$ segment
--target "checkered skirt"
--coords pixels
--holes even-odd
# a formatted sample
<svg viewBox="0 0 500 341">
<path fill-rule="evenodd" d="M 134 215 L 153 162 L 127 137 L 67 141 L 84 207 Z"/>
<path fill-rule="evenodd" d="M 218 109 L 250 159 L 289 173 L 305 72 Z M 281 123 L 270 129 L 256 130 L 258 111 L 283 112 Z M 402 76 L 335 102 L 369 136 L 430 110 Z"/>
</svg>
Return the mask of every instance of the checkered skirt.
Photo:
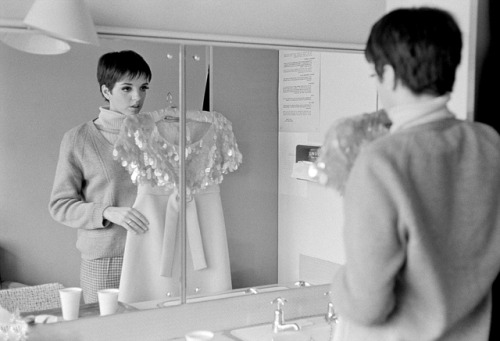
<svg viewBox="0 0 500 341">
<path fill-rule="evenodd" d="M 81 259 L 80 278 L 81 286 L 83 290 L 83 295 L 85 303 L 93 303 L 98 301 L 97 292 L 98 290 L 112 288 L 119 288 L 120 283 L 120 279 L 123 261 L 123 257 L 114 257 L 110 258 L 104 258 L 92 260 Z"/>
</svg>

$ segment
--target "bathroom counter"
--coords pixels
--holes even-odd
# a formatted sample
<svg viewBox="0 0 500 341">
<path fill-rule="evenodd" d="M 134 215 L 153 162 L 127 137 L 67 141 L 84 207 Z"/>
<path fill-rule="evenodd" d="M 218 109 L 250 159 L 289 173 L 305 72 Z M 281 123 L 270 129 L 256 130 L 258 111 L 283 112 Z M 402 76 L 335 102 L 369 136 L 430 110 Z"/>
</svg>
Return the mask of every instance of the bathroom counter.
<svg viewBox="0 0 500 341">
<path fill-rule="evenodd" d="M 31 326 L 27 337 L 29 341 L 65 341 L 70 340 L 74 341 L 87 340 L 95 341 L 124 340 L 153 340 L 164 341 L 180 339 L 188 332 L 194 330 L 210 330 L 218 333 L 219 339 L 224 340 L 230 340 L 229 335 L 226 331 L 247 326 L 273 322 L 275 306 L 269 302 L 280 296 L 288 301 L 284 308 L 286 320 L 318 315 L 326 313 L 328 300 L 324 293 L 330 288 L 326 285 L 303 287 L 270 292 L 210 300 L 158 309 L 152 309 L 94 318 L 88 318 L 51 324 L 43 324 Z"/>
</svg>

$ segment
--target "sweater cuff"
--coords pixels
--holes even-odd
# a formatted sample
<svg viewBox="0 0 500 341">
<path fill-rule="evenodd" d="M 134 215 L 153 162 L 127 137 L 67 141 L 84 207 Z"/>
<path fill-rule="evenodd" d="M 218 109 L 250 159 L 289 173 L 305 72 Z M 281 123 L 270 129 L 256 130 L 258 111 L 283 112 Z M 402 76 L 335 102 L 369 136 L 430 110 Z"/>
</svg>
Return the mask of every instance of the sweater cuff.
<svg viewBox="0 0 500 341">
<path fill-rule="evenodd" d="M 111 223 L 103 217 L 103 213 L 106 208 L 110 206 L 109 204 L 104 204 L 98 203 L 94 205 L 93 214 L 92 221 L 93 219 L 93 225 L 97 228 L 103 228 L 108 227 Z"/>
</svg>

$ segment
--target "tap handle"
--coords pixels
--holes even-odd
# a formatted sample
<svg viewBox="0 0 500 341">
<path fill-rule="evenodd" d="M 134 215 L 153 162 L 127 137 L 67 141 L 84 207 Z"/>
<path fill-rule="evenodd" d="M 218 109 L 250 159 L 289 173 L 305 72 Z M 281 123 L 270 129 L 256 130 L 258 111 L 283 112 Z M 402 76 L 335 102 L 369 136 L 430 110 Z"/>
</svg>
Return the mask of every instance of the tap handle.
<svg viewBox="0 0 500 341">
<path fill-rule="evenodd" d="M 325 316 L 325 320 L 328 322 L 332 322 L 337 323 L 338 321 L 338 316 L 335 311 L 334 308 L 333 303 L 329 302 L 331 303 L 328 303 L 328 308 L 327 313 Z"/>
<path fill-rule="evenodd" d="M 271 304 L 277 304 L 277 308 L 278 310 L 282 310 L 282 308 L 287 301 L 286 299 L 281 297 L 278 297 L 271 301 Z"/>
<path fill-rule="evenodd" d="M 328 304 L 327 314 L 325 316 L 325 320 L 328 322 L 332 322 L 337 323 L 338 319 L 338 317 L 335 311 L 333 303 L 330 301 Z M 328 296 L 329 299 L 331 299 L 330 295 L 332 291 L 328 291 L 323 294 L 326 296 Z"/>
</svg>

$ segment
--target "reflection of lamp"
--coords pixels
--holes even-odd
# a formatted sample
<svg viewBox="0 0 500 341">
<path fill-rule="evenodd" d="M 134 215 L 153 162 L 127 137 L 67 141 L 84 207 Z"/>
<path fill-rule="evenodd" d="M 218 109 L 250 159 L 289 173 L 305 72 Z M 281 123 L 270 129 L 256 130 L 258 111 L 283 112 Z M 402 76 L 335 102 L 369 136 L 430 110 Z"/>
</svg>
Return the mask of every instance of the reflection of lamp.
<svg viewBox="0 0 500 341">
<path fill-rule="evenodd" d="M 28 31 L 26 32 L 10 32 L 0 33 L 0 40 L 4 43 L 16 49 L 26 52 L 36 54 L 49 55 L 62 54 L 70 50 L 70 46 L 67 42 L 47 36 L 43 34 L 37 33 L 34 31 Z"/>
<path fill-rule="evenodd" d="M 90 13 L 83 0 L 36 0 L 24 19 L 24 23 L 28 26 L 39 30 L 46 33 L 51 36 L 73 42 L 99 45 L 96 31 Z"/>
<path fill-rule="evenodd" d="M 86 44 L 99 45 L 97 34 L 90 13 L 83 0 L 35 0 L 23 21 L 28 27 L 36 30 L 26 30 L 26 32 L 7 32 L 0 35 L 0 40 L 10 46 L 23 51 L 36 54 L 60 54 L 69 51 L 70 46 L 66 41 Z"/>
</svg>

